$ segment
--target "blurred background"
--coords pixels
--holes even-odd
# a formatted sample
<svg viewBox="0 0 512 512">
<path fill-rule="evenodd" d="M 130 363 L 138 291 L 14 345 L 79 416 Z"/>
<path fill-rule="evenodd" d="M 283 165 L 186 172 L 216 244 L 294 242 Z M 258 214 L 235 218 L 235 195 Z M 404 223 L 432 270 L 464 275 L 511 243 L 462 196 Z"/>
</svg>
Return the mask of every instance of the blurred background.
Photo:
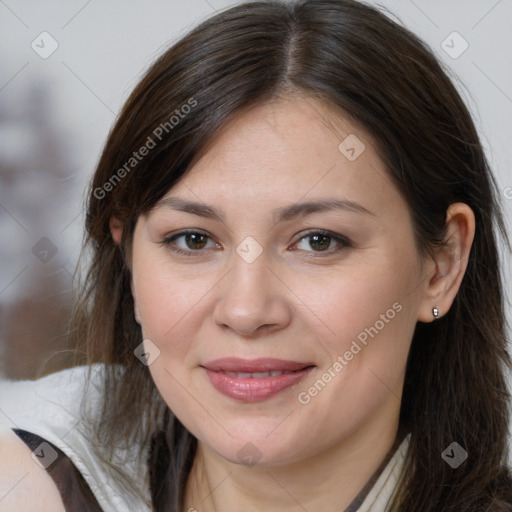
<svg viewBox="0 0 512 512">
<path fill-rule="evenodd" d="M 109 130 L 128 95 L 152 61 L 167 47 L 200 21 L 213 13 L 240 2 L 225 0 L 150 1 L 92 0 L 0 0 L 0 287 L 0 376 L 16 379 L 32 379 L 71 365 L 72 347 L 66 346 L 65 336 L 72 298 L 72 277 L 81 247 L 85 188 L 93 172 Z M 388 0 L 380 2 L 368 1 L 388 10 L 388 15 L 419 34 L 445 63 L 474 115 L 498 182 L 509 228 L 512 224 L 512 61 L 509 54 L 512 43 L 512 0 Z M 510 254 L 503 253 L 508 299 L 508 319 L 512 321 L 512 262 Z"/>
</svg>

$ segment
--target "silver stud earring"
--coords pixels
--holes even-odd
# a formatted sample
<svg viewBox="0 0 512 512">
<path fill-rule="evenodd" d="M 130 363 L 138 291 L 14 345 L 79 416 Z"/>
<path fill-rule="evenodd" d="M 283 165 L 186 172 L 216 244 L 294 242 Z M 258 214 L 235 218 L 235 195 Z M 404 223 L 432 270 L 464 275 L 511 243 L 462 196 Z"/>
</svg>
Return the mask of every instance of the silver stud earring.
<svg viewBox="0 0 512 512">
<path fill-rule="evenodd" d="M 433 307 L 432 312 L 434 319 L 434 321 L 438 319 L 439 317 L 439 309 L 437 307 Z"/>
</svg>

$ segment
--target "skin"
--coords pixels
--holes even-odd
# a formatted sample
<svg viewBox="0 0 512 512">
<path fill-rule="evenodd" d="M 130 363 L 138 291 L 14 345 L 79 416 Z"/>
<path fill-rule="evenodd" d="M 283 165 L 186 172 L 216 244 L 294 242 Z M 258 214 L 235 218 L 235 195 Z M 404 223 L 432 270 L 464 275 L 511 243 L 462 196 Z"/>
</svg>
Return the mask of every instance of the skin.
<svg viewBox="0 0 512 512">
<path fill-rule="evenodd" d="M 140 217 L 135 227 L 131 267 L 135 313 L 146 339 L 150 339 L 161 352 L 148 369 L 167 404 L 200 443 L 187 486 L 185 510 L 243 510 L 248 511 L 343 510 L 352 501 L 388 453 L 396 437 L 406 361 L 416 321 L 431 322 L 434 305 L 443 315 L 450 308 L 464 274 L 474 231 L 474 216 L 465 204 L 453 204 L 447 212 L 449 249 L 438 248 L 431 256 L 422 256 L 417 249 L 407 204 L 389 177 L 368 133 L 316 100 L 288 96 L 244 113 L 220 132 L 204 156 L 166 195 L 206 204 L 224 215 L 221 221 L 161 206 Z M 245 403 L 226 397 L 213 388 L 201 364 L 227 355 L 245 358 L 271 357 L 313 363 L 316 368 L 299 383 L 264 401 Z M 329 383 L 305 405 L 298 400 L 350 347 L 353 340 L 397 303 L 402 307 Z M 274 222 L 273 209 L 321 199 L 343 199 L 358 203 L 371 213 L 337 209 Z M 367 148 L 352 162 L 337 149 L 348 134 L 356 134 Z M 198 245 L 187 245 L 185 236 L 163 245 L 162 240 L 185 229 L 196 229 L 209 236 Z M 235 250 L 249 236 L 256 240 L 263 252 L 250 264 Z M 322 229 L 349 239 L 349 244 L 338 243 L 335 238 L 312 241 L 308 236 Z M 237 453 L 250 441 L 256 464 L 244 466 Z M 119 243 L 123 226 L 114 218 L 111 222 L 113 239 Z M 172 252 L 173 247 L 194 253 L 188 256 Z"/>
<path fill-rule="evenodd" d="M 0 512 L 30 512 L 36 508 L 39 512 L 66 512 L 59 492 L 50 474 L 32 460 L 32 451 L 11 429 L 1 429 L 0 434 L 0 490 Z"/>
</svg>

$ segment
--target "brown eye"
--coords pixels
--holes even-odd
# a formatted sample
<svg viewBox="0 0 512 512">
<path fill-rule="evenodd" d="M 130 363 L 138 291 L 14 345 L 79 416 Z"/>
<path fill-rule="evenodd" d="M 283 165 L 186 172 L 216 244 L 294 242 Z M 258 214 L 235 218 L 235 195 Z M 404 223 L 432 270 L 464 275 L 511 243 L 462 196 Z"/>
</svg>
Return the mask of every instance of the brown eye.
<svg viewBox="0 0 512 512">
<path fill-rule="evenodd" d="M 323 251 L 328 249 L 330 245 L 331 241 L 331 237 L 321 234 L 309 235 L 309 243 L 311 247 L 319 251 Z"/>
<path fill-rule="evenodd" d="M 208 238 L 207 236 L 199 233 L 189 233 L 184 235 L 185 245 L 190 249 L 195 250 L 204 248 L 206 246 Z"/>
<path fill-rule="evenodd" d="M 330 254 L 347 247 L 351 247 L 351 244 L 349 240 L 342 236 L 337 234 L 325 231 L 314 231 L 301 237 L 292 250 L 300 249 L 299 250 L 311 253 L 320 253 L 324 252 Z"/>
<path fill-rule="evenodd" d="M 198 255 L 205 251 L 202 249 L 220 249 L 221 247 L 211 239 L 210 235 L 197 231 L 183 231 L 167 237 L 160 243 L 174 252 L 186 255 Z"/>
</svg>

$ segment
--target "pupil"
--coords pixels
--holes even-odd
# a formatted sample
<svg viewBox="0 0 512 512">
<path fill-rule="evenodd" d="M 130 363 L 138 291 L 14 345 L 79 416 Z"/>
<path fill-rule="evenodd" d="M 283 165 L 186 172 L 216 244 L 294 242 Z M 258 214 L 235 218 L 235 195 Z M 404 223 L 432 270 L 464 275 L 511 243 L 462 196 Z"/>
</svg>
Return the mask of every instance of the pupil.
<svg viewBox="0 0 512 512">
<path fill-rule="evenodd" d="M 187 246 L 191 249 L 199 249 L 203 248 L 206 244 L 206 236 L 201 234 L 197 234 L 191 233 L 186 235 L 186 242 Z"/>
<path fill-rule="evenodd" d="M 321 234 L 317 234 L 315 235 L 311 235 L 310 238 L 310 244 L 314 249 L 315 247 L 321 251 L 328 249 L 328 248 L 330 244 L 330 237 Z"/>
</svg>

